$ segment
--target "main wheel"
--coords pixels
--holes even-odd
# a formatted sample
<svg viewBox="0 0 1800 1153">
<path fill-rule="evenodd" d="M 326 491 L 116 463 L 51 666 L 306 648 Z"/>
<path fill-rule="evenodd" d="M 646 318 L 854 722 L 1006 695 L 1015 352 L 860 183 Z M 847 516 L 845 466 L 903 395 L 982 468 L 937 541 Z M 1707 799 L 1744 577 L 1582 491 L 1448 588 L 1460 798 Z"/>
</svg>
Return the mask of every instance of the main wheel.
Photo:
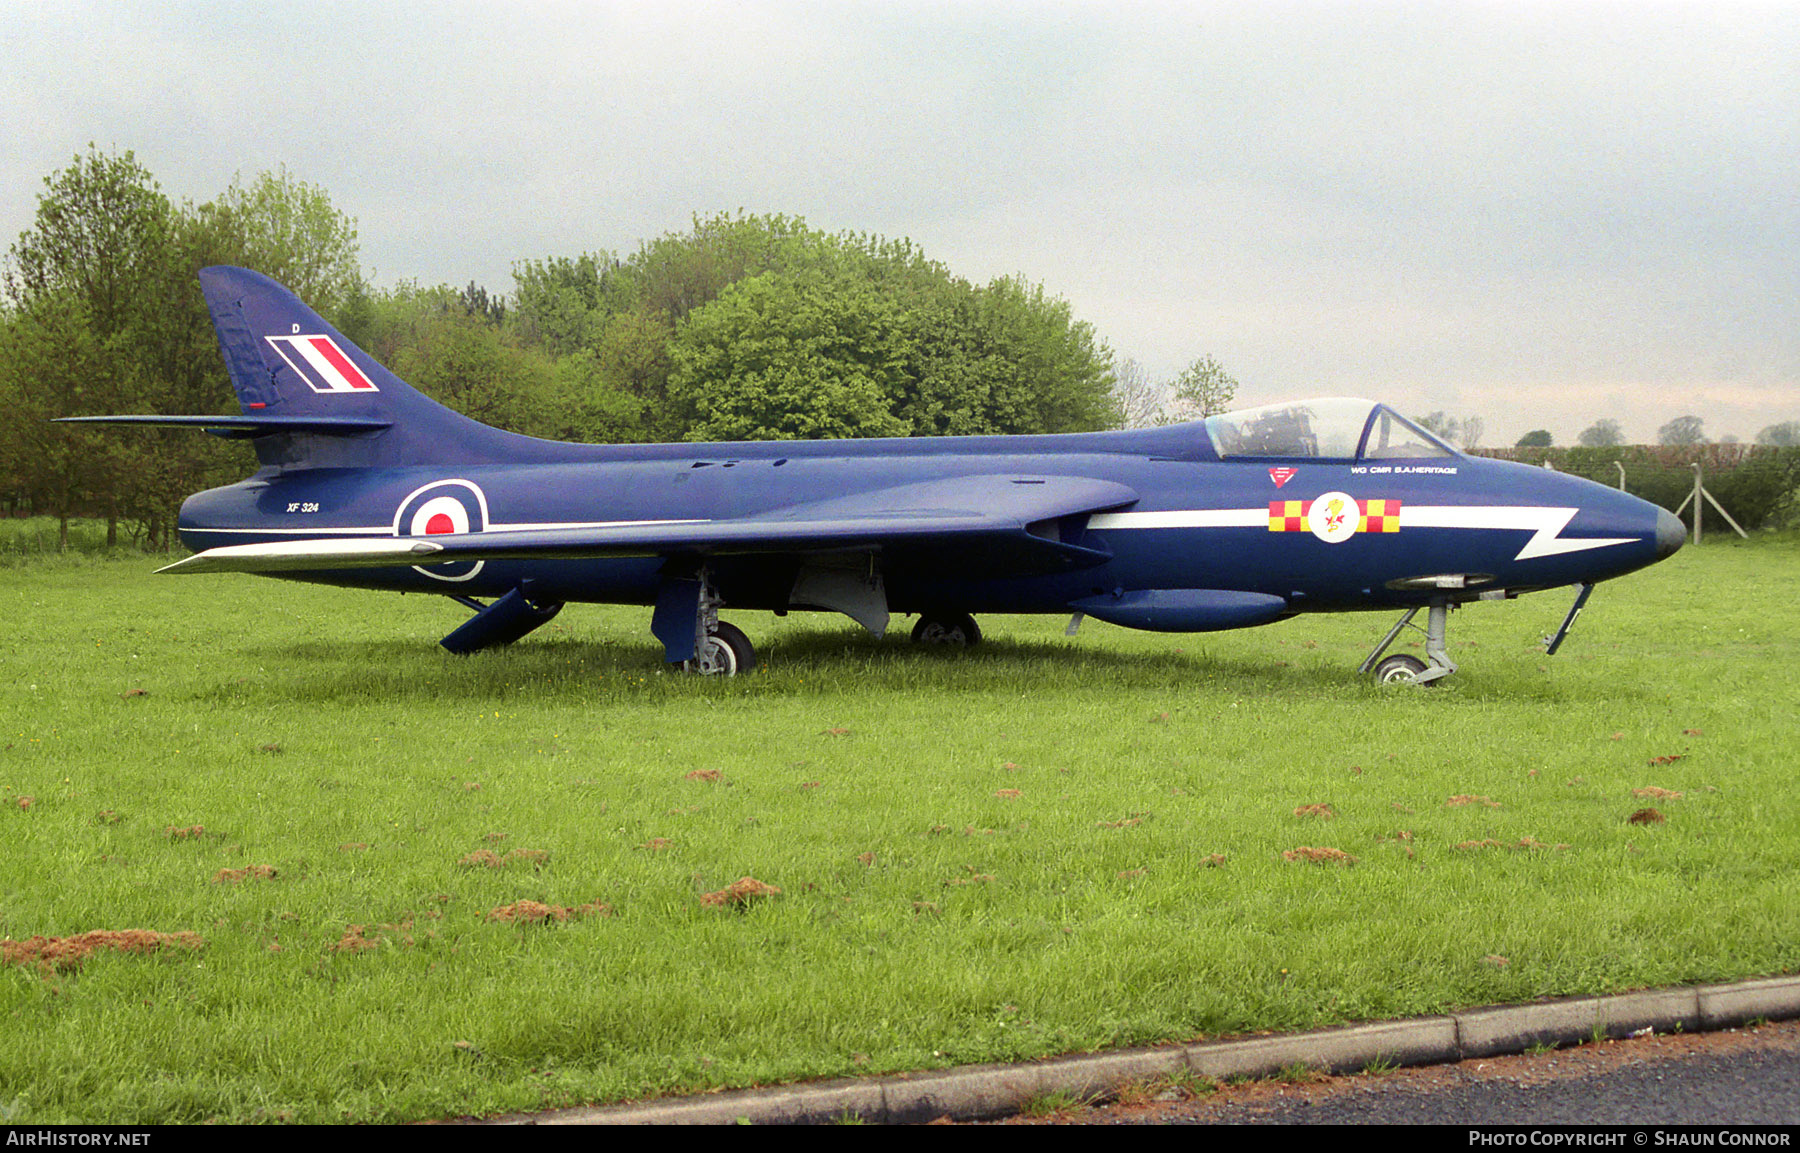
<svg viewBox="0 0 1800 1153">
<path fill-rule="evenodd" d="M 719 622 L 714 631 L 710 633 L 694 658 L 681 664 L 682 670 L 704 676 L 730 676 L 749 672 L 755 667 L 756 657 L 753 646 L 742 631 L 725 622 Z"/>
<path fill-rule="evenodd" d="M 1418 675 L 1429 667 L 1424 661 L 1407 654 L 1396 654 L 1385 658 L 1376 665 L 1373 674 L 1376 681 L 1383 684 L 1396 683 L 1413 683 Z"/>
<path fill-rule="evenodd" d="M 912 630 L 911 639 L 914 643 L 958 647 L 970 647 L 979 643 L 981 638 L 980 630 L 973 617 L 966 613 L 931 613 L 922 614 Z"/>
</svg>

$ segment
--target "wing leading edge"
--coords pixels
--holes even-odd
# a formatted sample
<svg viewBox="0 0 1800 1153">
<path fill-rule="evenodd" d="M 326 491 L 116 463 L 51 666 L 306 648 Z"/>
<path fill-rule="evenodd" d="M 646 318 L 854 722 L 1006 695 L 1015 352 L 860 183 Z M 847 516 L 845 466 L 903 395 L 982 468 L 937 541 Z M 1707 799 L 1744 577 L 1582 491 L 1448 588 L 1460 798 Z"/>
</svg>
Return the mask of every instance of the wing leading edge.
<svg viewBox="0 0 1800 1153">
<path fill-rule="evenodd" d="M 955 478 L 890 487 L 843 497 L 791 505 L 746 517 L 726 519 L 676 519 L 540 528 L 525 524 L 482 532 L 428 536 L 344 536 L 220 546 L 160 569 L 161 573 L 274 573 L 413 566 L 476 560 L 566 560 L 615 557 L 787 554 L 866 550 L 932 560 L 979 557 L 995 576 L 1026 575 L 1105 563 L 1111 553 L 1067 543 L 1074 527 L 1064 521 L 1135 503 L 1139 495 L 1126 485 L 1086 477 L 1005 475 Z"/>
</svg>

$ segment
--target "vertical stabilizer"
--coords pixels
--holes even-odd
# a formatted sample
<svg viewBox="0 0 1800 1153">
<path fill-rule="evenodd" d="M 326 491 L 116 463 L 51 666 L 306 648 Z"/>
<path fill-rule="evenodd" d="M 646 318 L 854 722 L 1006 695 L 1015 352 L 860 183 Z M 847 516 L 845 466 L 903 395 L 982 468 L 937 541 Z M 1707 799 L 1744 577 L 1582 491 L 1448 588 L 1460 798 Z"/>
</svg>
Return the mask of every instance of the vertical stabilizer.
<svg viewBox="0 0 1800 1153">
<path fill-rule="evenodd" d="M 416 391 L 352 343 L 285 287 L 263 275 L 242 268 L 219 265 L 201 270 L 200 280 L 230 378 L 245 418 L 274 418 L 252 440 L 262 464 L 283 468 L 392 466 L 418 464 L 468 465 L 518 458 L 521 445 L 541 443 L 480 424 L 445 407 Z M 378 421 L 387 426 L 374 432 L 347 424 L 341 431 L 330 428 L 331 422 Z M 278 430 L 283 421 L 295 423 L 295 431 Z"/>
</svg>

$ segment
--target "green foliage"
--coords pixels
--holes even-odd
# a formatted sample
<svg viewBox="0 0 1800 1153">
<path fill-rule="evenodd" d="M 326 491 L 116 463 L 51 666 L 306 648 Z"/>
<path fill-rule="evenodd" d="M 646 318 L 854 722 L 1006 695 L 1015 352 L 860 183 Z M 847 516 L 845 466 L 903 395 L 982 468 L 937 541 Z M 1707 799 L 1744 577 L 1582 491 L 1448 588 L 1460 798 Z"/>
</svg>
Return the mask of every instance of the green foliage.
<svg viewBox="0 0 1800 1153">
<path fill-rule="evenodd" d="M 525 263 L 515 271 L 520 338 L 561 357 L 587 351 L 595 359 L 580 372 L 587 395 L 606 399 L 597 411 L 616 414 L 627 395 L 640 402 L 629 420 L 603 415 L 577 422 L 605 439 L 640 430 L 660 439 L 770 438 L 1073 431 L 1115 423 L 1109 357 L 1089 326 L 1073 319 L 1066 303 L 1014 277 L 975 287 L 925 257 L 909 241 L 817 232 L 793 217 L 738 214 L 696 218 L 690 233 L 659 236 L 625 261 L 605 254 Z"/>
<path fill-rule="evenodd" d="M 401 377 L 433 399 L 486 424 L 530 435 L 542 435 L 548 422 L 559 379 L 554 361 L 540 350 L 522 347 L 514 336 L 462 293 L 443 286 L 428 288 L 404 284 L 375 298 L 370 325 L 371 351 Z"/>
<path fill-rule="evenodd" d="M 1141 364 L 1131 358 L 1114 363 L 1109 401 L 1112 421 L 1116 427 L 1135 428 L 1163 425 L 1206 417 L 1229 409 L 1239 384 L 1212 355 L 1204 355 L 1192 361 L 1173 379 L 1153 381 Z"/>
<path fill-rule="evenodd" d="M 556 361 L 557 380 L 553 410 L 560 418 L 536 433 L 547 438 L 595 443 L 635 443 L 650 439 L 650 404 L 643 395 L 615 383 L 616 377 L 603 360 L 603 352 L 581 350 Z M 655 355 L 661 356 L 661 345 L 656 346 Z"/>
<path fill-rule="evenodd" d="M 719 298 L 688 316 L 671 347 L 670 401 L 691 440 L 765 440 L 907 435 L 912 426 L 893 414 L 891 398 L 902 388 L 908 343 L 897 310 L 866 286 L 809 284 L 782 274 L 766 273 L 729 286 Z"/>
<path fill-rule="evenodd" d="M 554 258 L 520 263 L 514 270 L 513 314 L 521 339 L 543 348 L 553 356 L 562 357 L 593 346 L 599 330 L 612 317 L 628 311 L 635 302 L 635 290 L 616 259 L 606 254 L 586 254 L 575 258 Z"/>
<path fill-rule="evenodd" d="M 1197 419 L 1227 411 L 1237 391 L 1238 383 L 1213 356 L 1204 355 L 1191 362 L 1175 379 L 1174 398 L 1183 413 L 1181 419 Z"/>
<path fill-rule="evenodd" d="M 332 206 L 327 192 L 280 169 L 261 173 L 246 185 L 239 176 L 216 200 L 202 205 L 188 213 L 191 230 L 202 239 L 195 268 L 210 264 L 231 264 L 252 268 L 280 282 L 330 320 L 366 291 L 358 258 L 357 231 L 353 220 Z"/>
<path fill-rule="evenodd" d="M 0 488 L 10 500 L 65 517 L 87 513 L 105 518 L 115 542 L 122 523 L 147 546 L 168 547 L 177 506 L 186 493 L 244 475 L 249 455 L 240 445 L 162 430 L 88 430 L 50 424 L 56 417 L 126 413 L 203 413 L 229 411 L 235 406 L 195 274 L 204 265 L 226 262 L 255 266 L 281 278 L 322 311 L 349 307 L 362 294 L 353 227 L 319 190 L 281 171 L 234 184 L 215 201 L 198 207 L 172 205 L 132 154 L 106 155 L 91 147 L 65 170 L 47 177 L 33 227 L 12 246 L 5 281 L 7 308 L 0 344 L 0 397 L 22 418 L 0 429 Z"/>
<path fill-rule="evenodd" d="M 1517 441 L 1515 447 L 1539 447 L 1544 448 L 1551 447 L 1553 443 L 1553 436 L 1549 430 L 1538 429 L 1528 432 Z"/>
<path fill-rule="evenodd" d="M 0 429 L 0 459 L 12 494 L 64 518 L 84 510 L 105 518 L 115 541 L 121 520 L 137 521 L 155 544 L 165 541 L 179 495 L 170 490 L 182 477 L 205 472 L 209 449 L 202 445 L 166 452 L 166 438 L 150 435 L 118 436 L 48 423 L 58 417 L 137 411 L 158 412 L 206 389 L 190 367 L 189 302 L 175 286 L 187 247 L 184 221 L 131 153 L 110 157 L 92 148 L 63 171 L 46 178 L 34 226 L 12 246 L 5 280 L 9 311 L 0 368 L 0 392 L 18 418 Z"/>
</svg>

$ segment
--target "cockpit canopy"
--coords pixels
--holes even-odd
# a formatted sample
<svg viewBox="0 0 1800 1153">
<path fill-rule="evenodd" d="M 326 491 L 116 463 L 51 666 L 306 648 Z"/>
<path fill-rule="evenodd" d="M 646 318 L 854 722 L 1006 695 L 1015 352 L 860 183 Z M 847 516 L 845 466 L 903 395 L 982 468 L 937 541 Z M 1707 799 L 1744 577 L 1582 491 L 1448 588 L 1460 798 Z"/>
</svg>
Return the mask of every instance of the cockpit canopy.
<svg viewBox="0 0 1800 1153">
<path fill-rule="evenodd" d="M 1280 459 L 1315 458 L 1382 460 L 1441 458 L 1457 455 L 1454 449 L 1382 404 L 1351 398 L 1328 398 L 1270 405 L 1210 416 L 1203 424 L 1220 459 L 1239 457 Z"/>
</svg>

